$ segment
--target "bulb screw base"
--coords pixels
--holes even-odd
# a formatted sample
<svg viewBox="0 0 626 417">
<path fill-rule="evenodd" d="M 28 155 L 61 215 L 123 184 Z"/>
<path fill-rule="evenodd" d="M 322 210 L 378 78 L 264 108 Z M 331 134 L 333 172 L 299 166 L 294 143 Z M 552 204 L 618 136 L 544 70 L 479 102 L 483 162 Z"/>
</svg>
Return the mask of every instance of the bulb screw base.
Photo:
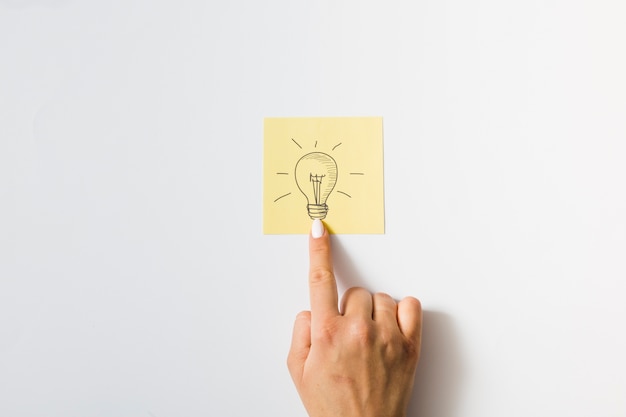
<svg viewBox="0 0 626 417">
<path fill-rule="evenodd" d="M 328 210 L 328 205 L 326 204 L 308 204 L 307 207 L 308 213 L 311 219 L 318 219 L 322 220 L 326 217 Z"/>
</svg>

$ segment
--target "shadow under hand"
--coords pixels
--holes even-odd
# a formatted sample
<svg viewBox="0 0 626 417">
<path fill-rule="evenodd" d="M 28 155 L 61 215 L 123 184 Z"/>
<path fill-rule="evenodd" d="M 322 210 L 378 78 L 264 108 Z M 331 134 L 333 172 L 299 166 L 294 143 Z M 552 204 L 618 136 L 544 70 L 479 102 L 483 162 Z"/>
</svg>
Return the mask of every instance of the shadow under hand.
<svg viewBox="0 0 626 417">
<path fill-rule="evenodd" d="M 408 408 L 407 417 L 454 417 L 458 415 L 460 400 L 460 389 L 463 381 L 463 369 L 461 357 L 461 351 L 453 321 L 449 315 L 442 312 L 424 310 L 423 315 L 422 342 L 420 361 L 417 370 L 411 401 Z M 332 253 L 339 294 L 352 287 L 362 287 L 368 289 L 367 283 L 362 280 L 362 276 L 358 269 L 351 259 L 343 244 L 336 236 L 332 236 Z"/>
<path fill-rule="evenodd" d="M 352 287 L 360 287 L 367 288 L 366 284 L 359 278 L 361 275 L 352 261 L 348 253 L 342 243 L 335 234 L 331 238 L 331 242 L 333 261 L 333 265 L 338 287 L 339 295 Z"/>
<path fill-rule="evenodd" d="M 458 415 L 458 406 L 460 402 L 460 389 L 463 377 L 463 369 L 460 354 L 460 348 L 452 319 L 446 313 L 431 311 L 423 311 L 422 345 L 420 360 L 418 365 L 412 398 L 408 410 L 407 417 L 452 417 Z"/>
</svg>

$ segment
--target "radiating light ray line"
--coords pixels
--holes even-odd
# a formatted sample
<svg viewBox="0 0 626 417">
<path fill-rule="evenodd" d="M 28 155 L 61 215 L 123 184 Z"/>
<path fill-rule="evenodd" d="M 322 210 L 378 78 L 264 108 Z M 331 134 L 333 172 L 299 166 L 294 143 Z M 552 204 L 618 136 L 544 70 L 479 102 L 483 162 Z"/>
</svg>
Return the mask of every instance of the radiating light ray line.
<svg viewBox="0 0 626 417">
<path fill-rule="evenodd" d="M 291 194 L 291 192 L 288 193 L 283 195 L 275 199 L 274 202 L 276 202 L 281 199 Z"/>
</svg>

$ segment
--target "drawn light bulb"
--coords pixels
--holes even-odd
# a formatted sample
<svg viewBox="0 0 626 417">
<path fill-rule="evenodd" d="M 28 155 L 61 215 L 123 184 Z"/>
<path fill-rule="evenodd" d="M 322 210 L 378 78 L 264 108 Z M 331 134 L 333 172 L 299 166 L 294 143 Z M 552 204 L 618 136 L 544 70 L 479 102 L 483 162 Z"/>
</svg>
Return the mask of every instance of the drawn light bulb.
<svg viewBox="0 0 626 417">
<path fill-rule="evenodd" d="M 327 199 L 335 186 L 337 179 L 337 166 L 335 160 L 327 154 L 319 152 L 313 152 L 303 156 L 297 163 L 295 169 L 295 178 L 297 186 L 307 199 L 307 206 L 308 214 L 311 219 L 324 219 L 328 211 Z"/>
</svg>

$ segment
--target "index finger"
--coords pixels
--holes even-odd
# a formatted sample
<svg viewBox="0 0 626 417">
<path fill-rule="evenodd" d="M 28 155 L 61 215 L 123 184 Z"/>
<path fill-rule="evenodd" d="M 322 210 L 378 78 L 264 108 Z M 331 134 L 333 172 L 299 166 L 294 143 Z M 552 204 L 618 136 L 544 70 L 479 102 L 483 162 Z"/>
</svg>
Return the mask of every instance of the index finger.
<svg viewBox="0 0 626 417">
<path fill-rule="evenodd" d="M 338 292 L 333 270 L 329 233 L 326 230 L 321 220 L 314 220 L 309 238 L 309 255 L 310 259 L 309 278 L 309 283 L 311 310 L 312 319 L 314 322 L 317 317 L 331 316 L 335 316 L 339 315 L 338 304 Z"/>
</svg>

